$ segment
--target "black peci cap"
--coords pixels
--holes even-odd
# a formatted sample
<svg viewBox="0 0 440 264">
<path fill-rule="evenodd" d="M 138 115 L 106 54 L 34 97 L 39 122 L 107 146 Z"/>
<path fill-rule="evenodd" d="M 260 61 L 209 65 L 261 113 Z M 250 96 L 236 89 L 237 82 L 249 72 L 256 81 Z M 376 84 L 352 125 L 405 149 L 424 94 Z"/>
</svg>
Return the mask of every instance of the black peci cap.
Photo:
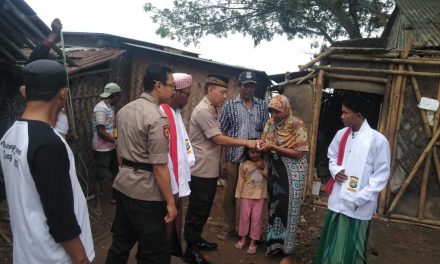
<svg viewBox="0 0 440 264">
<path fill-rule="evenodd" d="M 360 95 L 360 94 L 352 92 L 347 92 L 346 95 L 342 104 L 353 111 L 361 114 L 365 118 L 367 117 L 371 109 L 371 105 L 369 100 Z"/>
<path fill-rule="evenodd" d="M 59 63 L 55 61 L 49 60 L 36 60 L 26 65 L 23 69 L 24 84 L 28 93 L 50 93 L 58 90 L 67 86 L 67 76 L 65 68 Z"/>
</svg>

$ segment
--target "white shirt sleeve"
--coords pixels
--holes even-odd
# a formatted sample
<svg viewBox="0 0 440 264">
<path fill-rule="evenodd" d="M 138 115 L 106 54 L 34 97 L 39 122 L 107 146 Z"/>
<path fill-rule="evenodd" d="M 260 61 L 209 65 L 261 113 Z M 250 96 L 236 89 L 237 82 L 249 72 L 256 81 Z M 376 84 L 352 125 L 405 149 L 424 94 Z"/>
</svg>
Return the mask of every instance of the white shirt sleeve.
<svg viewBox="0 0 440 264">
<path fill-rule="evenodd" d="M 343 130 L 339 130 L 336 134 L 331 143 L 328 149 L 328 153 L 327 156 L 329 159 L 329 170 L 333 178 L 334 178 L 336 174 L 345 169 L 344 168 L 344 167 L 337 165 L 338 154 L 340 141 L 341 139 L 341 135 Z"/>
<path fill-rule="evenodd" d="M 370 177 L 366 186 L 360 190 L 357 196 L 354 200 L 354 202 L 357 206 L 361 206 L 370 201 L 375 201 L 377 197 L 377 193 L 381 192 L 385 187 L 387 183 L 388 179 L 390 175 L 390 149 L 388 141 L 382 135 L 376 138 L 376 143 L 373 147 L 375 148 L 372 154 L 374 158 L 373 169 L 373 173 Z"/>
<path fill-rule="evenodd" d="M 173 170 L 173 164 L 172 164 L 170 155 L 168 153 L 168 165 L 170 177 L 171 186 L 173 195 L 178 193 L 179 191 L 179 190 L 175 176 Z"/>
<path fill-rule="evenodd" d="M 57 120 L 56 122 L 55 129 L 56 131 L 64 136 L 68 133 L 69 128 L 68 119 L 66 115 L 63 111 L 60 111 L 57 116 Z"/>
</svg>

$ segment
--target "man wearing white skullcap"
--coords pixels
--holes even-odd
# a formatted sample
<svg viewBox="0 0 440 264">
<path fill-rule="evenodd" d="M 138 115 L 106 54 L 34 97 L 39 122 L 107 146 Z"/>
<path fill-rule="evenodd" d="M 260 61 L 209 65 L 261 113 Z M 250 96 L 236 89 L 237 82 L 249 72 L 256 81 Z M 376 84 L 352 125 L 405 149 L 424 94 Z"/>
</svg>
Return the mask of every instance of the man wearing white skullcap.
<svg viewBox="0 0 440 264">
<path fill-rule="evenodd" d="M 168 165 L 170 172 L 173 193 L 176 199 L 176 206 L 178 210 L 178 215 L 173 223 L 169 223 L 167 227 L 170 249 L 171 253 L 176 256 L 182 256 L 181 240 L 182 222 L 182 204 L 180 198 L 190 195 L 189 181 L 191 180 L 191 172 L 190 167 L 195 163 L 195 158 L 184 123 L 182 118 L 181 111 L 187 104 L 191 92 L 192 84 L 192 76 L 184 73 L 173 73 L 175 85 L 175 92 L 169 104 L 162 104 L 161 108 L 168 117 L 170 125 L 170 134 L 169 159 Z"/>
</svg>

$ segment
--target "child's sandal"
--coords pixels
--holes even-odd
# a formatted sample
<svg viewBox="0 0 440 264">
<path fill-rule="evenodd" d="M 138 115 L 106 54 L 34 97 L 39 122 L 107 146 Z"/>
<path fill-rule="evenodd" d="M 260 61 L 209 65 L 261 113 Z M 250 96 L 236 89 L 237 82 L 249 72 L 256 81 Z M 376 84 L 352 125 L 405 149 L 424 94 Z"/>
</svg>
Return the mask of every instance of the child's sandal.
<svg viewBox="0 0 440 264">
<path fill-rule="evenodd" d="M 257 249 L 257 245 L 254 246 L 250 245 L 247 251 L 246 252 L 246 253 L 251 254 L 255 254 Z"/>
<path fill-rule="evenodd" d="M 246 243 L 245 242 L 241 242 L 241 240 L 237 242 L 234 246 L 236 248 L 241 250 L 242 248 L 243 250 L 243 246 L 244 247 Z"/>
</svg>

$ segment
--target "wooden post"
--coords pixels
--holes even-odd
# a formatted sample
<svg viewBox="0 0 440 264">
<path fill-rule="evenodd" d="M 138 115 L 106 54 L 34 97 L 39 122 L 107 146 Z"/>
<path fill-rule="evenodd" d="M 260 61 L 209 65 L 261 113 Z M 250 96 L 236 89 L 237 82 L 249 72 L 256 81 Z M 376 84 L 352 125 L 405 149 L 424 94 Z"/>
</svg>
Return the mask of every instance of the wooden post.
<svg viewBox="0 0 440 264">
<path fill-rule="evenodd" d="M 432 150 L 428 153 L 426 160 L 425 161 L 425 165 L 423 173 L 421 186 L 420 189 L 420 194 L 418 208 L 418 218 L 423 220 L 424 216 L 424 211 L 426 200 L 427 188 L 428 186 L 429 174 L 431 170 L 431 166 Z"/>
<path fill-rule="evenodd" d="M 436 169 L 436 173 L 438 178 L 439 184 L 440 182 L 440 165 L 439 158 L 436 145 L 434 145 L 433 150 L 433 154 L 434 162 Z M 433 133 L 435 133 L 435 130 L 438 129 L 440 130 L 439 126 L 440 120 L 440 109 L 438 109 L 434 117 L 433 124 Z M 440 81 L 439 84 L 437 91 L 437 100 L 440 101 Z"/>
<path fill-rule="evenodd" d="M 313 108 L 313 116 L 311 128 L 311 133 L 309 158 L 308 167 L 308 173 L 306 185 L 306 197 L 310 197 L 312 189 L 313 182 L 314 176 L 314 169 L 316 157 L 316 149 L 319 123 L 322 95 L 324 83 L 324 70 L 319 70 L 318 75 L 315 87 L 315 92 Z"/>
<path fill-rule="evenodd" d="M 384 97 L 383 104 L 381 108 L 380 121 L 378 129 L 378 131 L 387 136 L 388 130 L 386 126 L 390 111 L 389 109 L 391 92 L 393 85 L 393 76 L 388 74 L 388 78 Z M 385 211 L 385 205 L 390 191 L 389 182 L 388 182 L 386 186 L 382 192 L 381 192 L 379 201 L 378 212 L 379 215 L 384 215 Z M 394 66 L 396 65 L 390 64 L 388 68 L 388 69 L 392 70 L 396 67 Z"/>
<path fill-rule="evenodd" d="M 390 208 L 388 210 L 389 213 L 393 211 L 397 205 L 402 196 L 411 182 L 415 176 L 419 168 L 423 161 L 431 150 L 440 135 L 440 129 L 438 129 L 420 156 L 410 173 L 401 187 L 399 191 L 391 204 Z"/>
<path fill-rule="evenodd" d="M 427 118 L 426 110 L 420 109 L 420 110 L 424 125 L 425 133 L 428 139 L 432 137 L 431 129 L 429 125 L 428 116 Z M 412 83 L 417 102 L 420 102 L 422 96 L 421 95 L 421 91 L 419 87 L 417 79 L 415 76 L 411 76 L 410 78 Z M 414 69 L 412 65 L 408 65 L 408 69 L 409 71 L 414 72 Z"/>
</svg>

